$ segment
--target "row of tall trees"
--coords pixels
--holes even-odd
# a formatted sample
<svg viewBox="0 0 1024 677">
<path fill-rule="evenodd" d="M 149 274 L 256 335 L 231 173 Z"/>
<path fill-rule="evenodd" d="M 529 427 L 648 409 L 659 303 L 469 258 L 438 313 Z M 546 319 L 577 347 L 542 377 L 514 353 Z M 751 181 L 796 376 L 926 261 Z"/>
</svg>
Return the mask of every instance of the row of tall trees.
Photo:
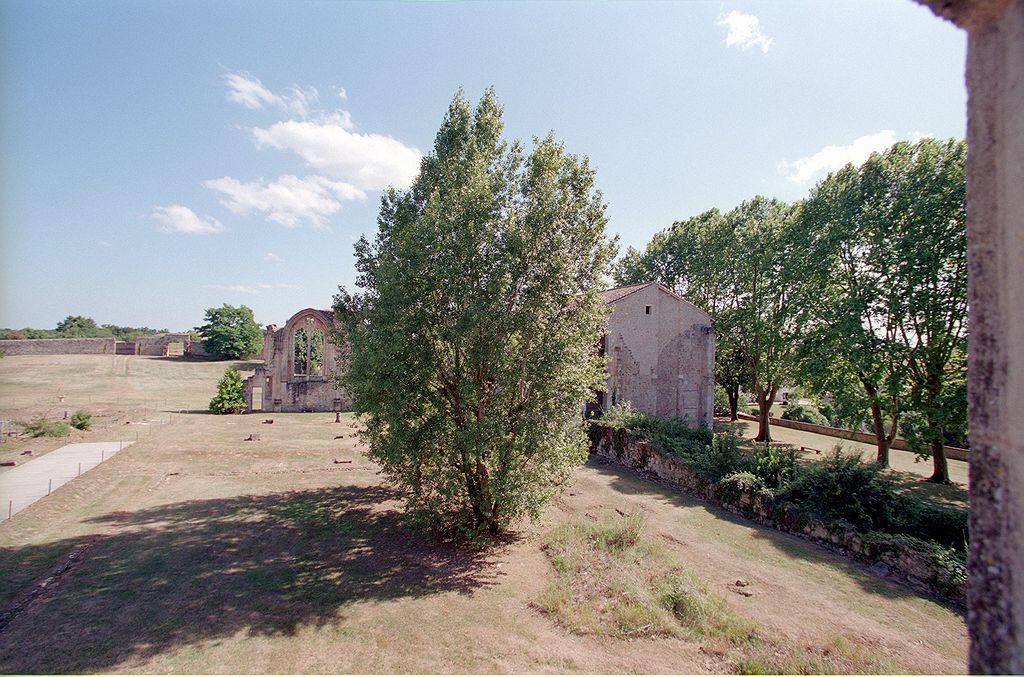
<svg viewBox="0 0 1024 677">
<path fill-rule="evenodd" d="M 617 265 L 616 278 L 622 285 L 656 278 L 714 315 L 718 337 L 716 381 L 728 391 L 734 419 L 741 386 L 754 393 L 760 410 L 758 441 L 771 441 L 768 411 L 781 383 L 798 383 L 832 397 L 840 417 L 853 427 L 866 422 L 876 437 L 878 463 L 886 464 L 902 416 L 916 419 L 912 438 L 933 460 L 932 482 L 949 482 L 943 448 L 948 430 L 966 426 L 966 342 L 967 300 L 965 142 L 924 139 L 914 144 L 901 142 L 856 168 L 850 165 L 820 181 L 806 200 L 790 205 L 758 196 L 725 213 L 714 209 L 679 223 L 656 235 L 643 252 L 631 248 Z"/>
<path fill-rule="evenodd" d="M 28 327 L 21 329 L 0 329 L 0 339 L 8 339 L 12 340 L 23 339 L 58 338 L 115 338 L 120 341 L 134 341 L 141 336 L 151 335 L 167 331 L 166 329 L 156 330 L 145 327 L 132 327 L 109 324 L 98 325 L 94 319 L 83 316 L 68 316 L 58 323 L 54 329 L 36 329 Z"/>
</svg>

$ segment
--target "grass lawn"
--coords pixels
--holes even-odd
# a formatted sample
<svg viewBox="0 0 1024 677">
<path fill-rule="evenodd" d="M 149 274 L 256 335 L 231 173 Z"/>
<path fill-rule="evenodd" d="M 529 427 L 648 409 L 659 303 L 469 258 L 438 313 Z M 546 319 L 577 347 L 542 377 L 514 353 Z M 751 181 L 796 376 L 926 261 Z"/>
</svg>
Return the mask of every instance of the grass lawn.
<svg viewBox="0 0 1024 677">
<path fill-rule="evenodd" d="M 140 431 L 139 442 L 0 525 L 0 611 L 21 608 L 0 631 L 0 672 L 254 673 L 441 672 L 474 673 L 715 673 L 771 669 L 956 673 L 966 670 L 967 637 L 964 613 L 872 575 L 864 568 L 795 538 L 764 529 L 595 459 L 580 470 L 542 518 L 488 551 L 432 540 L 405 527 L 398 495 L 382 483 L 377 466 L 363 455 L 356 421 L 349 415 L 336 425 L 333 414 L 262 414 L 220 417 L 201 413 L 226 365 L 140 357 L 11 357 L 0 359 L 0 416 L 13 418 L 63 410 L 57 393 L 97 414 L 99 423 L 89 439 L 113 439 Z M 562 577 L 596 565 L 628 568 L 630 578 L 601 571 L 597 579 L 608 584 L 581 597 L 597 609 L 616 603 L 654 574 L 673 584 L 673 607 L 655 607 L 665 595 L 648 591 L 641 601 L 660 623 L 658 633 L 619 619 L 610 631 L 560 615 L 552 604 L 552 586 L 571 596 L 591 579 Z M 639 550 L 617 549 L 613 559 L 585 549 L 593 531 L 622 518 L 634 514 L 643 524 Z M 709 616 L 697 626 L 673 626 L 686 593 L 692 592 Z M 26 594 L 64 563 L 71 564 L 26 605 Z M 559 569 L 552 559 L 553 543 L 577 566 Z M 755 628 L 757 642 L 749 641 L 737 628 Z"/>
</svg>

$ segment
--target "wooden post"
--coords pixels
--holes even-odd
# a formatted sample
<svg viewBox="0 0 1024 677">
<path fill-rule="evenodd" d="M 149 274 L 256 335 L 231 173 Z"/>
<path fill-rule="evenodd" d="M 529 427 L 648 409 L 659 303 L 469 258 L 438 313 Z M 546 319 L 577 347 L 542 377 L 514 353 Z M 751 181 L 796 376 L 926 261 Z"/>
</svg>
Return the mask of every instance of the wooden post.
<svg viewBox="0 0 1024 677">
<path fill-rule="evenodd" d="M 48 490 L 47 495 L 49 496 L 52 492 L 52 478 L 48 480 Z"/>
</svg>

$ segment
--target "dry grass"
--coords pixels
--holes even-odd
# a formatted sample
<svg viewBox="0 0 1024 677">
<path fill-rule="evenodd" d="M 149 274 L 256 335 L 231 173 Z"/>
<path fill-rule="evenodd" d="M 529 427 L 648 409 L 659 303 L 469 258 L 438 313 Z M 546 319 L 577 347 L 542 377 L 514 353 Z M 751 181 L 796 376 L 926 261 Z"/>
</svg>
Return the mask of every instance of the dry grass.
<svg viewBox="0 0 1024 677">
<path fill-rule="evenodd" d="M 804 543 L 729 517 L 699 503 L 594 461 L 580 470 L 540 524 L 525 524 L 515 540 L 485 552 L 433 541 L 405 527 L 398 496 L 381 482 L 378 467 L 363 455 L 356 422 L 350 417 L 335 425 L 333 414 L 269 414 L 214 416 L 198 412 L 212 396 L 225 365 L 136 357 L 65 357 L 0 359 L 0 412 L 13 405 L 21 418 L 55 411 L 60 388 L 70 411 L 84 408 L 99 415 L 90 439 L 140 439 L 105 463 L 0 525 L 0 608 L 47 577 L 72 552 L 83 552 L 76 564 L 0 633 L 0 673 L 689 673 L 768 670 L 809 671 L 964 672 L 967 641 L 962 614 L 871 575 L 860 568 Z M 623 581 L 612 592 L 640 600 L 594 628 L 613 628 L 580 634 L 536 608 L 556 574 L 543 544 L 560 531 L 565 534 L 567 568 L 576 549 L 594 566 L 619 566 Z M 739 628 L 754 626 L 761 640 L 744 648 L 742 632 L 727 629 L 731 618 Z M 728 592 L 737 577 L 751 581 L 749 598 Z M 658 618 L 663 632 L 633 632 L 649 623 Z M 260 442 L 243 441 L 258 432 Z"/>
<path fill-rule="evenodd" d="M 796 646 L 759 623 L 733 611 L 722 598 L 709 592 L 707 587 L 693 572 L 673 561 L 660 546 L 644 536 L 644 517 L 637 512 L 616 519 L 594 520 L 573 520 L 554 529 L 545 539 L 542 547 L 552 563 L 556 575 L 539 599 L 538 606 L 573 632 L 621 638 L 652 637 L 680 637 L 700 641 L 704 652 L 723 659 L 731 671 L 740 674 L 871 674 L 894 672 L 894 664 L 841 637 L 833 637 L 822 646 Z"/>
</svg>

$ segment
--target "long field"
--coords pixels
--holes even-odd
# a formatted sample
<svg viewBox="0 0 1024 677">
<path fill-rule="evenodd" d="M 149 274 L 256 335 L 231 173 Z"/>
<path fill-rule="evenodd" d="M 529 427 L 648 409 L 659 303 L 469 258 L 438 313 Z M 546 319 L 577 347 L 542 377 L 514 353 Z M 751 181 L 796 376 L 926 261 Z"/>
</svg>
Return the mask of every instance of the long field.
<svg viewBox="0 0 1024 677">
<path fill-rule="evenodd" d="M 595 460 L 582 467 L 539 522 L 525 524 L 506 541 L 487 549 L 433 540 L 406 527 L 397 493 L 383 483 L 377 466 L 363 455 L 356 419 L 328 414 L 266 414 L 215 416 L 202 412 L 227 364 L 144 357 L 48 356 L 0 358 L 0 418 L 7 420 L 86 409 L 97 419 L 94 430 L 61 440 L 17 440 L 0 445 L 0 459 L 26 460 L 70 441 L 130 440 L 138 442 L 0 525 L 0 673 L 126 672 L 131 673 L 714 673 L 748 671 L 964 673 L 968 638 L 963 612 L 877 577 L 864 568 L 802 541 L 757 526 Z M 639 592 L 657 573 L 691 581 L 703 613 L 699 624 L 680 609 L 651 608 Z M 584 565 L 571 570 L 554 553 L 557 547 L 585 549 L 596 541 L 559 538 L 620 528 L 627 521 L 639 529 L 625 545 L 569 554 Z"/>
</svg>

